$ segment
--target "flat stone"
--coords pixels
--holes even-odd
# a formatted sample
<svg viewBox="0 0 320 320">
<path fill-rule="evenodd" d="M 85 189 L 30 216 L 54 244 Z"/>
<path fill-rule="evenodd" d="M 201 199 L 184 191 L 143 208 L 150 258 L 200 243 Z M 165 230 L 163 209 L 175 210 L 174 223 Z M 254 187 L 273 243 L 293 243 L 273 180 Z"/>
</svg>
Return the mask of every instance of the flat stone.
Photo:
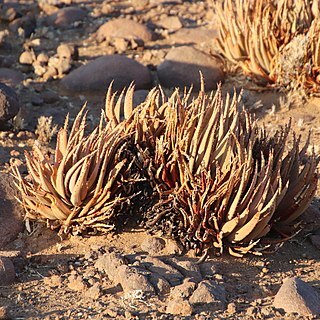
<svg viewBox="0 0 320 320">
<path fill-rule="evenodd" d="M 184 276 L 189 278 L 198 283 L 198 282 L 202 281 L 202 277 L 201 272 L 199 266 L 195 263 L 189 260 L 180 260 L 176 258 L 172 258 L 171 260 L 171 264 L 184 275 Z"/>
<path fill-rule="evenodd" d="M 49 277 L 45 277 L 44 279 L 44 283 L 48 286 L 52 288 L 59 287 L 62 285 L 62 280 L 61 276 L 57 275 L 53 275 Z"/>
<path fill-rule="evenodd" d="M 116 252 L 109 252 L 98 258 L 94 265 L 96 269 L 100 271 L 104 271 L 107 275 L 110 280 L 114 282 L 116 281 L 117 277 L 117 271 L 121 266 L 126 264 L 124 257 L 120 254 Z"/>
<path fill-rule="evenodd" d="M 318 291 L 314 288 L 300 279 L 296 277 L 284 279 L 283 283 L 275 297 L 273 304 L 275 308 L 283 309 L 286 313 L 292 313 L 294 312 L 305 316 L 312 315 L 316 315 L 316 316 L 320 314 L 320 295 Z"/>
<path fill-rule="evenodd" d="M 184 276 L 176 269 L 158 258 L 147 256 L 147 257 L 143 259 L 142 264 L 146 269 L 154 273 L 158 274 L 169 282 L 171 286 L 175 286 L 181 284 L 184 278 Z"/>
<path fill-rule="evenodd" d="M 6 84 L 8 86 L 14 87 L 24 80 L 24 78 L 23 74 L 19 71 L 7 68 L 0 68 L 0 83 Z"/>
<path fill-rule="evenodd" d="M 135 268 L 130 268 L 129 266 L 123 265 L 117 269 L 117 280 L 116 282 L 120 283 L 121 286 L 125 292 L 136 291 L 140 291 L 144 293 L 145 294 L 153 294 L 156 292 L 155 291 L 153 287 L 150 283 L 145 275 L 139 273 L 137 269 Z"/>
<path fill-rule="evenodd" d="M 155 5 L 164 5 L 175 4 L 179 4 L 183 3 L 183 0 L 149 0 L 149 3 Z"/>
<path fill-rule="evenodd" d="M 151 41 L 153 37 L 152 32 L 144 25 L 129 19 L 123 18 L 118 18 L 107 22 L 100 27 L 97 32 L 97 37 L 98 41 L 102 41 L 107 39 L 116 38 L 123 38 L 129 40 L 135 39 L 144 41 L 145 42 Z"/>
<path fill-rule="evenodd" d="M 167 254 L 178 255 L 182 255 L 183 251 L 184 250 L 182 245 L 175 240 L 173 239 L 166 239 L 166 245 L 165 249 L 167 253 Z"/>
<path fill-rule="evenodd" d="M 197 27 L 193 28 L 182 28 L 170 36 L 170 41 L 171 39 L 172 43 L 179 44 L 193 44 L 197 45 L 201 47 L 206 46 L 209 44 L 213 44 L 214 43 L 213 39 L 217 37 L 218 33 L 217 29 L 209 29 L 202 27 Z"/>
<path fill-rule="evenodd" d="M 189 87 L 193 84 L 195 90 L 200 90 L 200 80 L 199 71 L 201 71 L 204 77 L 206 90 L 212 90 L 216 88 L 218 82 L 222 82 L 224 80 L 224 76 L 222 62 L 217 58 L 192 47 L 182 46 L 170 50 L 165 59 L 157 68 L 157 72 L 161 85 L 168 88 L 177 87 L 183 88 L 185 87 Z"/>
<path fill-rule="evenodd" d="M 64 88 L 70 91 L 77 92 L 83 92 L 94 93 L 98 92 L 105 93 L 112 80 L 114 80 L 113 86 L 114 90 L 121 90 L 125 87 L 128 87 L 133 80 L 134 80 L 136 89 L 148 89 L 151 85 L 151 77 L 150 72 L 147 67 L 132 59 L 119 55 L 110 55 L 106 56 L 103 56 L 94 60 L 83 66 L 69 73 L 66 77 L 62 79 L 61 83 Z"/>
<path fill-rule="evenodd" d="M 6 286 L 10 285 L 15 282 L 15 271 L 14 266 L 10 258 L 4 257 L 0 257 L 0 286 Z"/>
<path fill-rule="evenodd" d="M 210 305 L 210 311 L 216 311 L 224 309 L 226 306 L 226 292 L 224 287 L 216 282 L 211 280 L 203 280 L 198 286 L 191 296 L 189 300 L 190 303 L 196 305 Z"/>
<path fill-rule="evenodd" d="M 49 16 L 47 22 L 51 25 L 53 25 L 57 27 L 70 27 L 74 22 L 78 21 L 82 21 L 86 16 L 86 12 L 83 10 L 79 8 L 75 7 L 68 7 L 60 9 Z"/>
<path fill-rule="evenodd" d="M 136 9 L 142 9 L 146 7 L 149 3 L 149 0 L 131 0 L 131 6 Z"/>
<path fill-rule="evenodd" d="M 176 31 L 182 28 L 182 26 L 183 26 L 179 17 L 175 16 L 165 16 L 155 23 L 161 27 L 170 31 Z"/>
<path fill-rule="evenodd" d="M 15 198 L 20 196 L 19 195 L 16 187 L 15 187 L 13 182 L 14 180 L 12 176 L 8 174 L 4 173 L 0 173 L 0 205 L 1 209 L 0 214 L 0 250 L 3 250 L 4 246 L 14 240 L 23 229 L 23 220 L 24 210 Z"/>
</svg>

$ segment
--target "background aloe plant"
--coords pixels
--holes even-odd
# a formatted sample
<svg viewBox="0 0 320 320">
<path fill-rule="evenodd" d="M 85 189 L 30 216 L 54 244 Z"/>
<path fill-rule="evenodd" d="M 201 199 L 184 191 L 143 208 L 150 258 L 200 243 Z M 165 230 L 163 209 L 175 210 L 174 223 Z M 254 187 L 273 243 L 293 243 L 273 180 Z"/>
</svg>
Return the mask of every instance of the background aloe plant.
<svg viewBox="0 0 320 320">
<path fill-rule="evenodd" d="M 318 1 L 266 0 L 251 1 L 229 0 L 214 2 L 214 7 L 217 14 L 219 26 L 219 36 L 217 43 L 222 55 L 232 62 L 240 66 L 246 73 L 259 80 L 265 79 L 269 82 L 288 87 L 295 80 L 294 86 L 303 85 L 309 91 L 315 92 L 319 90 L 319 64 L 318 60 L 319 44 L 319 6 Z"/>
</svg>

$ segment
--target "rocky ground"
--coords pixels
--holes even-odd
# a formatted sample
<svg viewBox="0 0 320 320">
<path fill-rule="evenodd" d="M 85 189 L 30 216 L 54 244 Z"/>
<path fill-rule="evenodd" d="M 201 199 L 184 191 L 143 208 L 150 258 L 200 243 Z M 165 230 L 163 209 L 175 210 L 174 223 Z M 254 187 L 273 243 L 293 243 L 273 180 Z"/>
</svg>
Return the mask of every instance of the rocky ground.
<svg viewBox="0 0 320 320">
<path fill-rule="evenodd" d="M 161 84 L 168 95 L 173 88 L 194 85 L 195 90 L 199 89 L 199 68 L 204 73 L 207 91 L 215 89 L 217 82 L 222 81 L 224 93 L 243 88 L 243 103 L 271 132 L 292 119 L 292 127 L 305 140 L 311 128 L 314 150 L 319 153 L 320 133 L 319 97 L 305 97 L 299 92 L 287 94 L 271 88 L 259 87 L 243 76 L 233 72 L 217 55 L 214 39 L 218 35 L 211 1 L 117 0 L 48 0 L 36 1 L 0 0 L 0 171 L 7 172 L 14 163 L 25 173 L 23 151 L 31 148 L 36 140 L 50 151 L 57 128 L 62 125 L 66 114 L 70 112 L 71 120 L 87 100 L 91 121 L 94 125 L 103 105 L 105 90 L 113 78 L 113 89 L 120 90 L 134 79 L 136 88 L 135 103 L 139 104 L 154 85 Z M 31 226 L 32 233 L 26 231 L 20 218 L 24 213 L 15 199 L 16 194 L 11 177 L 2 172 L 0 180 L 0 257 L 0 318 L 25 319 L 262 319 L 317 319 L 312 314 L 320 313 L 319 279 L 320 265 L 320 231 L 319 192 L 304 217 L 305 230 L 276 251 L 263 256 L 250 256 L 240 259 L 227 256 L 211 257 L 201 263 L 192 251 L 185 253 L 177 243 L 158 234 L 151 234 L 141 230 L 127 228 L 124 232 L 87 237 L 75 236 L 62 240 L 54 232 L 37 223 Z"/>
</svg>

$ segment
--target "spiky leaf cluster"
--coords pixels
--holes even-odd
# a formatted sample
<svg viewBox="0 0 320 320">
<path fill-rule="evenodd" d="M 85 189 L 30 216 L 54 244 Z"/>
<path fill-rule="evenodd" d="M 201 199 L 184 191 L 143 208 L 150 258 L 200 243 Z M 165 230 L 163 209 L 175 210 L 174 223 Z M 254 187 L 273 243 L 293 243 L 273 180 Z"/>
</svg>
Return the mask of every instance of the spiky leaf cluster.
<svg viewBox="0 0 320 320">
<path fill-rule="evenodd" d="M 197 97 L 192 98 L 191 90 L 180 95 L 178 89 L 167 99 L 160 88 L 154 88 L 144 102 L 134 110 L 132 99 L 134 90 L 133 85 L 117 99 L 110 86 L 107 94 L 105 111 L 100 125 L 91 133 L 85 136 L 82 112 L 77 118 L 68 137 L 66 126 L 59 132 L 54 162 L 47 158 L 36 148 L 32 156 L 26 154 L 28 168 L 31 179 L 22 178 L 16 170 L 23 202 L 29 219 L 39 218 L 58 221 L 60 225 L 67 227 L 74 225 L 101 229 L 107 226 L 110 219 L 117 223 L 113 208 L 116 204 L 132 197 L 133 190 L 127 184 L 145 180 L 155 189 L 151 209 L 142 213 L 146 221 L 146 226 L 159 228 L 170 235 L 177 237 L 187 245 L 193 245 L 201 252 L 214 248 L 218 253 L 226 249 L 232 254 L 239 256 L 258 249 L 270 234 L 276 234 L 272 241 L 284 241 L 295 233 L 297 219 L 308 206 L 315 192 L 317 181 L 316 167 L 317 161 L 314 154 L 307 155 L 306 151 L 309 141 L 300 150 L 300 140 L 293 135 L 292 144 L 288 144 L 291 130 L 289 124 L 270 138 L 241 106 L 240 97 L 235 94 L 223 99 L 220 86 L 215 94 L 205 95 L 202 80 L 202 87 Z M 124 150 L 130 150 L 130 162 L 123 156 Z"/>
<path fill-rule="evenodd" d="M 61 227 L 61 231 L 68 232 L 71 226 L 76 226 L 77 230 L 83 230 L 90 227 L 100 230 L 108 230 L 114 228 L 110 221 L 113 216 L 115 207 L 126 199 L 121 196 L 123 189 L 121 182 L 127 171 L 128 163 L 125 159 L 120 159 L 120 151 L 125 142 L 126 136 L 122 134 L 122 127 L 111 128 L 111 123 L 103 127 L 101 123 L 91 134 L 85 135 L 86 116 L 82 108 L 76 118 L 68 135 L 68 117 L 64 126 L 58 133 L 54 159 L 43 153 L 36 144 L 31 153 L 25 152 L 26 162 L 29 174 L 26 178 L 22 178 L 16 167 L 14 173 L 18 180 L 17 186 L 21 193 L 21 201 L 26 211 L 26 218 L 31 220 L 38 219 L 46 220 L 52 227 Z"/>
<path fill-rule="evenodd" d="M 223 0 L 214 2 L 214 7 L 217 14 L 219 26 L 219 36 L 217 43 L 222 55 L 230 61 L 240 66 L 244 72 L 259 80 L 264 79 L 288 87 L 294 81 L 295 86 L 302 85 L 309 91 L 314 92 L 319 90 L 319 30 L 319 1 L 291 0 L 259 0 L 255 1 L 245 0 Z"/>
</svg>

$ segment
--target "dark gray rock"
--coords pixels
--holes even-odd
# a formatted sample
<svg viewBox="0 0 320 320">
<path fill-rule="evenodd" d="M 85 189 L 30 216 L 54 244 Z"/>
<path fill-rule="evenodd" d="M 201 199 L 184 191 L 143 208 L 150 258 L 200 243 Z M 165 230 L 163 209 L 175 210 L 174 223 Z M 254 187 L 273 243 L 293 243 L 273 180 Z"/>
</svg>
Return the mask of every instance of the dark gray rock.
<svg viewBox="0 0 320 320">
<path fill-rule="evenodd" d="M 145 42 L 151 41 L 153 36 L 150 30 L 144 25 L 132 20 L 124 18 L 118 18 L 107 22 L 100 27 L 97 32 L 97 37 L 98 41 L 102 41 L 106 39 L 117 38 L 123 38 L 129 40 L 135 39 L 136 40 L 141 40 Z"/>
<path fill-rule="evenodd" d="M 4 173 L 0 173 L 0 205 L 1 209 L 0 214 L 0 250 L 3 250 L 4 246 L 15 239 L 18 235 L 23 229 L 23 219 L 24 211 L 23 209 L 16 199 L 16 197 L 19 197 L 17 189 L 13 183 L 13 178 L 11 175 Z"/>
<path fill-rule="evenodd" d="M 6 85 L 2 83 L 0 83 L 0 128 L 4 126 L 8 120 L 12 119 L 19 111 L 20 107 L 18 97 L 16 93 L 13 89 Z"/>
<path fill-rule="evenodd" d="M 171 264 L 185 276 L 185 277 L 190 278 L 197 283 L 203 280 L 202 277 L 199 266 L 195 263 L 189 260 L 180 260 L 176 258 L 172 258 L 171 260 Z"/>
<path fill-rule="evenodd" d="M 224 286 L 212 280 L 205 280 L 200 282 L 196 290 L 194 291 L 189 300 L 190 303 L 196 305 L 210 305 L 210 311 L 216 311 L 220 310 L 225 309 L 226 305 L 226 292 Z"/>
<path fill-rule="evenodd" d="M 8 86 L 13 87 L 14 87 L 24 80 L 24 78 L 23 74 L 19 71 L 7 68 L 0 68 L 0 83 L 2 83 Z"/>
<path fill-rule="evenodd" d="M 9 27 L 10 31 L 17 33 L 19 29 L 22 29 L 24 32 L 24 36 L 27 38 L 29 38 L 35 31 L 37 24 L 35 17 L 31 14 L 30 14 L 14 20 L 15 21 L 10 22 Z"/>
<path fill-rule="evenodd" d="M 285 279 L 277 294 L 276 295 L 273 303 L 274 307 L 281 309 L 288 313 L 292 313 L 295 312 L 305 316 L 310 315 L 316 315 L 316 316 L 320 314 L 320 295 L 318 291 L 300 279 L 295 277 Z"/>
<path fill-rule="evenodd" d="M 0 286 L 7 286 L 12 284 L 15 280 L 15 271 L 14 266 L 10 258 L 6 257 L 0 257 Z"/>
<path fill-rule="evenodd" d="M 199 71 L 201 71 L 205 80 L 205 90 L 211 90 L 216 88 L 218 82 L 222 82 L 224 79 L 223 67 L 220 59 L 205 53 L 192 47 L 182 46 L 170 50 L 165 59 L 158 67 L 157 72 L 161 85 L 168 88 L 175 87 L 189 87 L 193 84 L 195 90 L 199 90 L 200 86 L 200 80 Z"/>
<path fill-rule="evenodd" d="M 135 107 L 139 105 L 145 101 L 149 93 L 149 91 L 147 90 L 138 90 L 134 92 L 133 101 L 133 103 Z"/>
<path fill-rule="evenodd" d="M 171 286 L 175 286 L 180 284 L 183 282 L 184 276 L 176 269 L 170 265 L 159 259 L 154 257 L 146 256 L 142 261 L 141 265 L 147 269 L 148 270 L 159 275 L 170 283 Z"/>
<path fill-rule="evenodd" d="M 73 23 L 77 21 L 82 21 L 86 16 L 87 15 L 85 11 L 79 8 L 75 7 L 68 7 L 60 9 L 49 16 L 47 20 L 50 25 L 53 25 L 57 27 L 63 27 L 61 28 L 73 26 L 72 25 Z"/>
<path fill-rule="evenodd" d="M 0 68 L 10 68 L 15 62 L 16 64 L 16 57 L 12 55 L 8 55 L 9 54 L 5 55 L 1 55 L 0 58 Z"/>
<path fill-rule="evenodd" d="M 148 68 L 136 61 L 127 57 L 118 55 L 111 55 L 107 56 L 103 56 L 94 60 L 83 66 L 69 73 L 61 82 L 63 87 L 68 90 L 74 92 L 83 92 L 94 93 L 98 92 L 105 93 L 112 80 L 114 80 L 113 86 L 114 90 L 121 90 L 125 87 L 128 87 L 132 81 L 134 81 L 136 89 L 148 89 L 151 85 L 151 76 Z"/>
</svg>

